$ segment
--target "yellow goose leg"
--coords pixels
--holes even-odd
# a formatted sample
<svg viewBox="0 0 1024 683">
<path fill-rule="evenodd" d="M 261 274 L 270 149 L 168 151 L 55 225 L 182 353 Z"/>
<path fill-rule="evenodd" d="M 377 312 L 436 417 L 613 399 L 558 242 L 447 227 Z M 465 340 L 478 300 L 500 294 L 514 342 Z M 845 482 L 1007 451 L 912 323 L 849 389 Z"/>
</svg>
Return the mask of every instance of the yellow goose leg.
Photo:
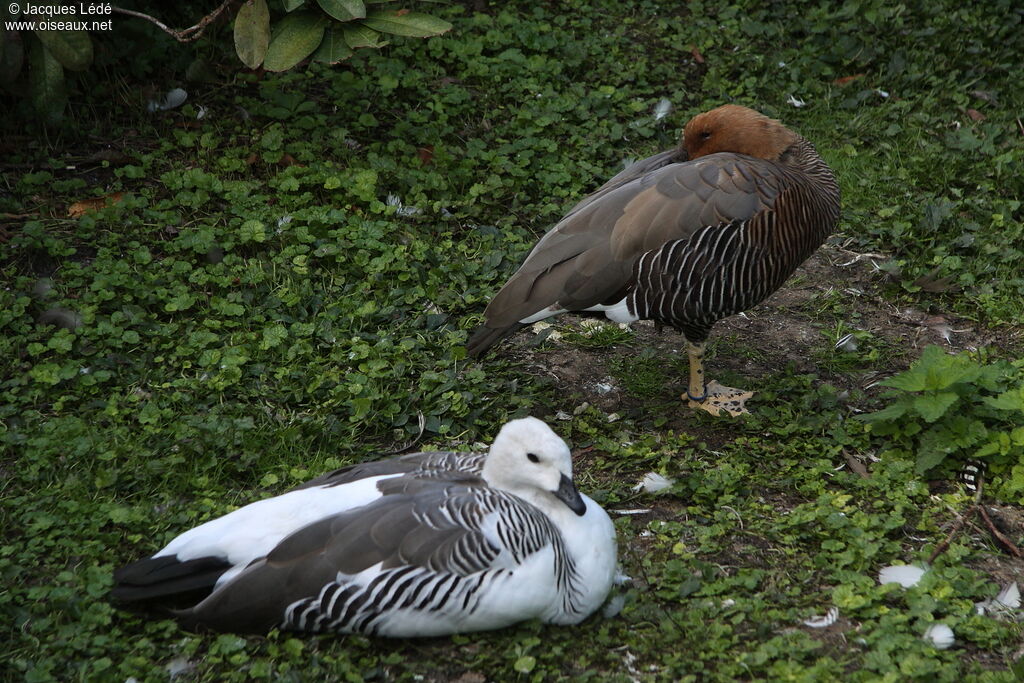
<svg viewBox="0 0 1024 683">
<path fill-rule="evenodd" d="M 705 343 L 697 344 L 687 342 L 687 348 L 690 375 L 688 393 L 682 397 L 691 407 L 703 410 L 715 416 L 719 415 L 722 409 L 733 416 L 749 413 L 745 407 L 745 401 L 752 396 L 754 392 L 724 386 L 713 380 L 705 384 L 704 375 L 703 358 L 705 347 Z"/>
</svg>

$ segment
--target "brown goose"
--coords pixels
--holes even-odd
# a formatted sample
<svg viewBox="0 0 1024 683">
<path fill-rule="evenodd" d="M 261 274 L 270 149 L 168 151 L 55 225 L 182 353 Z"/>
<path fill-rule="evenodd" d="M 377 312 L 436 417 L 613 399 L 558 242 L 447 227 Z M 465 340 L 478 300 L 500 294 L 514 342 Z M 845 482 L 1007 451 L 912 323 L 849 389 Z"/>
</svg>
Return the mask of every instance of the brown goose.
<svg viewBox="0 0 1024 683">
<path fill-rule="evenodd" d="M 743 402 L 753 394 L 704 381 L 703 352 L 711 328 L 716 321 L 753 307 L 775 291 L 833 230 L 839 217 L 839 189 L 833 173 L 806 139 L 750 108 L 726 105 L 695 116 L 685 127 L 680 146 L 635 163 L 579 203 L 539 241 L 520 268 L 486 307 L 484 322 L 467 344 L 470 355 L 481 355 L 496 342 L 526 324 L 567 311 L 601 311 L 618 323 L 647 319 L 676 328 L 685 335 L 690 364 L 688 403 L 716 415 L 723 409 L 734 415 L 746 412 Z"/>
</svg>

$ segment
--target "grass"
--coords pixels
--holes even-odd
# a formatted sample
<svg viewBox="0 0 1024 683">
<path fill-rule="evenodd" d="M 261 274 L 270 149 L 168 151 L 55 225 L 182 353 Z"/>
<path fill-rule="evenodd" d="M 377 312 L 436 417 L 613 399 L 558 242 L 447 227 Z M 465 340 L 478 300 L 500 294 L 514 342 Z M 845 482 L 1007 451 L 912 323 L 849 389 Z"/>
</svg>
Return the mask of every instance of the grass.
<svg viewBox="0 0 1024 683">
<path fill-rule="evenodd" d="M 921 432 L 954 424 L 957 410 L 1007 442 L 988 500 L 1015 544 L 1024 542 L 1013 463 L 1018 413 L 999 413 L 978 394 L 930 422 L 881 434 L 852 417 L 892 404 L 863 374 L 900 372 L 919 356 L 928 334 L 893 317 L 908 308 L 953 321 L 955 346 L 982 345 L 971 361 L 984 365 L 1019 355 L 1024 304 L 1020 61 L 1021 15 L 1008 0 L 972 8 L 942 1 L 926 9 L 866 0 L 836 7 L 801 3 L 588 2 L 429 6 L 456 25 L 449 35 L 357 55 L 347 67 L 272 75 L 238 74 L 224 29 L 196 47 L 182 48 L 124 20 L 103 42 L 96 67 L 78 77 L 65 126 L 38 130 L 21 103 L 10 101 L 0 188 L 0 577 L 0 671 L 11 680 L 234 680 L 774 680 L 1011 680 L 1022 673 L 1020 624 L 976 615 L 973 606 L 1019 575 L 1019 564 L 982 529 L 965 528 L 935 560 L 925 582 L 904 592 L 873 579 L 884 565 L 927 560 L 971 499 L 948 479 L 934 484 L 915 469 Z M 615 515 L 624 572 L 632 577 L 621 614 L 565 629 L 529 623 L 499 632 L 413 642 L 273 633 L 261 638 L 187 633 L 171 621 L 124 611 L 105 600 L 114 567 L 154 551 L 181 531 L 243 503 L 282 491 L 331 468 L 395 449 L 426 431 L 418 447 L 470 447 L 512 416 L 572 414 L 554 425 L 574 446 L 579 485 L 611 510 L 650 508 L 648 515 Z M 844 270 L 806 270 L 788 286 L 811 291 L 803 300 L 775 299 L 746 321 L 726 323 L 713 335 L 708 372 L 757 390 L 750 417 L 732 421 L 680 410 L 677 399 L 686 377 L 676 336 L 606 329 L 532 349 L 523 333 L 480 362 L 466 360 L 464 343 L 487 301 L 538 238 L 568 207 L 631 159 L 671 146 L 688 116 L 729 100 L 754 106 L 809 137 L 838 173 L 844 217 L 826 255 L 883 254 Z M 180 110 L 150 116 L 139 100 L 181 83 L 191 96 Z M 952 626 L 958 645 L 937 651 L 920 637 L 933 621 Z M 631 488 L 649 470 L 675 478 L 674 487 L 653 496 Z M 833 349 L 840 331 L 873 334 L 849 357 Z M 121 200 L 73 219 L 69 206 L 115 193 Z M 212 83 L 183 82 L 192 60 L 203 60 L 216 76 Z M 838 625 L 820 631 L 801 624 L 835 605 Z M 586 388 L 610 375 L 621 389 L 595 401 Z M 1018 387 L 1020 367 L 1005 364 L 999 387 Z M 676 109 L 659 122 L 651 114 L 664 96 Z M 92 155 L 110 147 L 125 157 L 110 161 Z M 867 479 L 851 471 L 850 459 L 867 464 Z"/>
</svg>

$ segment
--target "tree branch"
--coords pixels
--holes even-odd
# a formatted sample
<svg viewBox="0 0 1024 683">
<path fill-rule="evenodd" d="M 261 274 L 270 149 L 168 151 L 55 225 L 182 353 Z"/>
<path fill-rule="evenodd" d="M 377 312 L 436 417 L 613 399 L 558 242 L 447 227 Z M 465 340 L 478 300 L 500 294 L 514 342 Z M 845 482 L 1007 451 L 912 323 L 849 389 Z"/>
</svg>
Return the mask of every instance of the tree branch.
<svg viewBox="0 0 1024 683">
<path fill-rule="evenodd" d="M 203 33 L 207 27 L 221 15 L 235 0 L 225 0 L 218 8 L 198 21 L 195 25 L 185 29 L 177 30 L 169 27 L 154 17 L 143 13 L 118 7 L 111 7 L 113 12 L 149 21 L 180 42 L 191 42 L 197 40 Z"/>
</svg>

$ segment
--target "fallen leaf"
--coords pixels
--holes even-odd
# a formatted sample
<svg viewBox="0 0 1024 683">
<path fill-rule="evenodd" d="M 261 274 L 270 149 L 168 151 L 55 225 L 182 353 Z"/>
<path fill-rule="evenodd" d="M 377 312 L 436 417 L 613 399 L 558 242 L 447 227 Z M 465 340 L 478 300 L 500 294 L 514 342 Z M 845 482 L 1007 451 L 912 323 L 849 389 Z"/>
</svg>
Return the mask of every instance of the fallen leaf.
<svg viewBox="0 0 1024 683">
<path fill-rule="evenodd" d="M 855 80 L 862 78 L 865 74 L 861 73 L 848 76 L 841 77 L 834 80 L 833 82 L 835 85 L 842 86 L 847 84 Z"/>
<path fill-rule="evenodd" d="M 119 203 L 122 199 L 123 193 L 117 192 L 105 196 L 87 199 L 76 202 L 68 208 L 68 217 L 73 218 L 77 218 L 87 213 L 95 211 Z"/>
<path fill-rule="evenodd" d="M 691 45 L 690 48 L 691 54 L 696 62 L 699 64 L 703 64 L 705 60 L 700 51 L 696 45 Z"/>
<path fill-rule="evenodd" d="M 975 122 L 980 122 L 986 119 L 985 115 L 975 109 L 971 108 L 966 110 L 967 115 Z"/>
<path fill-rule="evenodd" d="M 417 148 L 417 154 L 422 164 L 427 165 L 432 163 L 434 152 L 434 148 L 432 145 L 428 145 Z"/>
</svg>

